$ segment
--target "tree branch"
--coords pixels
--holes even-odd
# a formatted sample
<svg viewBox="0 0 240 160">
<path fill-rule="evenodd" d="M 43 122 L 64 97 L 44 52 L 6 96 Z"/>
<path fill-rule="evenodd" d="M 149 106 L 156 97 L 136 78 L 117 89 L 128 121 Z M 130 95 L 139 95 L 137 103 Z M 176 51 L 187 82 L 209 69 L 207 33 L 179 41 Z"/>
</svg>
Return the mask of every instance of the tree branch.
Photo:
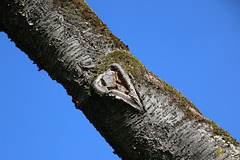
<svg viewBox="0 0 240 160">
<path fill-rule="evenodd" d="M 15 45 L 22 50 L 38 65 L 39 69 L 43 69 L 47 71 L 51 77 L 61 83 L 72 97 L 77 108 L 82 110 L 90 121 L 114 149 L 117 154 L 124 159 L 220 159 L 240 159 L 240 150 L 238 142 L 214 123 L 202 115 L 194 105 L 178 91 L 153 74 L 146 70 L 145 66 L 130 53 L 128 47 L 115 36 L 111 32 L 83 0 L 40 0 L 36 1 L 26 0 L 2 0 L 0 3 L 0 29 L 7 33 L 10 38 L 17 44 Z"/>
</svg>

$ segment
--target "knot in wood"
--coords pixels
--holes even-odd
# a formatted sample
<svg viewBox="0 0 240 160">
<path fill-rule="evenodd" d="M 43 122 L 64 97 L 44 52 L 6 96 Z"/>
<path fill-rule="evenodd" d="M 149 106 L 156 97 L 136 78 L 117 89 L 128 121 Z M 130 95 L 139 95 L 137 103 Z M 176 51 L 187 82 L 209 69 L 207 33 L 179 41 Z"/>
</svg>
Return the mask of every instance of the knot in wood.
<svg viewBox="0 0 240 160">
<path fill-rule="evenodd" d="M 128 75 L 120 65 L 116 63 L 114 63 L 109 66 L 105 72 L 99 75 L 93 83 L 93 86 L 95 90 L 96 90 L 98 94 L 111 96 L 117 99 L 122 100 L 127 103 L 131 105 L 133 107 L 138 110 L 142 110 L 142 104 L 131 81 L 131 80 Z"/>
</svg>

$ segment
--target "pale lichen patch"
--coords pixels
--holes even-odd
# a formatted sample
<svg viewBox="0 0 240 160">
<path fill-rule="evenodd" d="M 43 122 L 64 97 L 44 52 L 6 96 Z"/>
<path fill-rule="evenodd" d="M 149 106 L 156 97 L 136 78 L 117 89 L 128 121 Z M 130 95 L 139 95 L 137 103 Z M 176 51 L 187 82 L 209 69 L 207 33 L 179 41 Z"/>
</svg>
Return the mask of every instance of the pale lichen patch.
<svg viewBox="0 0 240 160">
<path fill-rule="evenodd" d="M 211 120 L 207 118 L 201 114 L 193 108 L 192 107 L 188 107 L 189 110 L 194 114 L 199 117 L 208 121 L 209 121 Z"/>
<path fill-rule="evenodd" d="M 163 87 L 163 84 L 158 80 L 160 79 L 158 79 L 154 76 L 152 74 L 148 73 L 149 74 L 145 74 L 145 76 L 149 81 L 153 81 L 152 82 L 157 84 L 158 86 Z"/>
<path fill-rule="evenodd" d="M 224 153 L 225 153 L 222 148 L 222 147 L 219 146 L 217 149 L 217 158 L 222 158 Z"/>
</svg>

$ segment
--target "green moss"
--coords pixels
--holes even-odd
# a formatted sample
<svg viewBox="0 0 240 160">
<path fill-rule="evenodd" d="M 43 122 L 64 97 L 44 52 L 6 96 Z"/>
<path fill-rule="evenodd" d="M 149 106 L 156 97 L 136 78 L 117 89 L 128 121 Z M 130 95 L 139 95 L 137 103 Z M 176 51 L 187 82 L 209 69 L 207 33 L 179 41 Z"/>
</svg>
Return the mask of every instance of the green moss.
<svg viewBox="0 0 240 160">
<path fill-rule="evenodd" d="M 113 63 L 117 63 L 121 65 L 124 69 L 125 71 L 129 73 L 134 77 L 135 81 L 140 83 L 143 79 L 144 75 L 147 71 L 145 66 L 133 55 L 130 52 L 122 50 L 116 50 L 104 56 L 101 56 L 95 64 L 95 68 L 92 70 L 93 74 L 92 79 L 94 79 L 96 75 L 98 75 L 105 71 L 108 66 Z"/>
<path fill-rule="evenodd" d="M 221 136 L 224 138 L 222 139 L 226 141 L 227 142 L 231 142 L 229 143 L 236 145 L 234 146 L 239 146 L 239 142 L 237 142 L 235 138 L 232 137 L 229 133 L 218 126 L 215 122 L 211 121 L 207 123 L 210 123 L 212 125 L 213 129 L 213 133 L 214 135 L 212 136 L 217 135 Z"/>
</svg>

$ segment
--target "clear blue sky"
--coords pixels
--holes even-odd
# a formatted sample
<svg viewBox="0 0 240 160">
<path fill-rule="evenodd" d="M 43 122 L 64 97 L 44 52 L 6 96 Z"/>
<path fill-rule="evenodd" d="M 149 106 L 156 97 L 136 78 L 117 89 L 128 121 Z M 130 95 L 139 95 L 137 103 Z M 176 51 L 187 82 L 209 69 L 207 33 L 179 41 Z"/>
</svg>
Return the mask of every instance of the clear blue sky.
<svg viewBox="0 0 240 160">
<path fill-rule="evenodd" d="M 240 0 L 174 0 L 170 1 L 166 0 L 143 1 L 135 0 L 128 1 L 124 0 L 118 1 L 106 0 L 96 1 L 88 0 L 86 1 L 115 34 L 129 46 L 132 53 L 145 64 L 147 68 L 179 90 L 195 104 L 205 116 L 216 122 L 225 130 L 229 131 L 233 137 L 240 141 L 240 102 L 240 7 Z M 76 110 L 65 90 L 61 85 L 50 79 L 45 71 L 37 72 L 38 68 L 9 40 L 5 34 L 1 32 L 0 39 L 0 160 L 7 160 L 119 160 L 117 156 L 113 154 L 113 150 L 105 141 L 85 117 L 80 110 Z"/>
</svg>

